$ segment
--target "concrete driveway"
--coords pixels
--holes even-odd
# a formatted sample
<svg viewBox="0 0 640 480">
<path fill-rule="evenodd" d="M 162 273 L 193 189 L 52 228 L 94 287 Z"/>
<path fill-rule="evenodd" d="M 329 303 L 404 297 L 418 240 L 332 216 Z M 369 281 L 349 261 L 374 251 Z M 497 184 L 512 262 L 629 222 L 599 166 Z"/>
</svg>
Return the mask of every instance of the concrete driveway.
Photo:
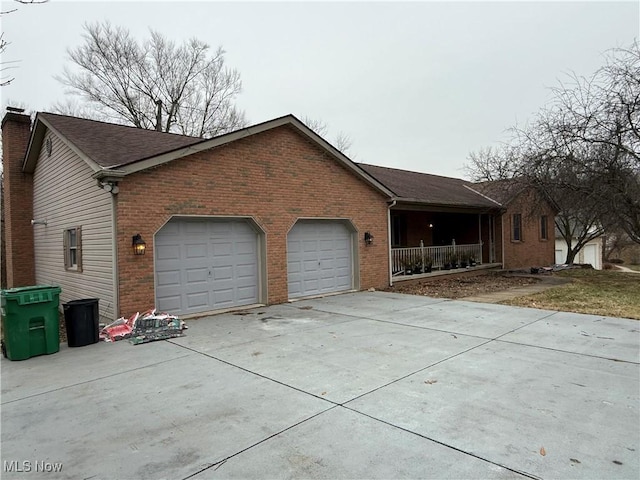
<svg viewBox="0 0 640 480">
<path fill-rule="evenodd" d="M 2 359 L 2 478 L 134 479 L 283 478 L 640 478 L 640 322 L 633 320 L 555 312 L 376 292 L 327 297 L 190 321 L 186 337 L 136 346 L 123 342 L 62 349 L 59 353 L 18 362 Z"/>
</svg>

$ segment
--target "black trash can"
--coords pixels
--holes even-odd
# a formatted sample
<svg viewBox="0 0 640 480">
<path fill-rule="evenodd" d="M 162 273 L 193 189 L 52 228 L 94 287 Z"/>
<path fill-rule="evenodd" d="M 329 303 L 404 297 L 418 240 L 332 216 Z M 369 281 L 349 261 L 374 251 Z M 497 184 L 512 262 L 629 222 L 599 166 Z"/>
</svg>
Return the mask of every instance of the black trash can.
<svg viewBox="0 0 640 480">
<path fill-rule="evenodd" d="M 80 300 L 73 300 L 63 304 L 68 347 L 78 347 L 96 343 L 99 341 L 99 299 L 82 299 Z"/>
</svg>

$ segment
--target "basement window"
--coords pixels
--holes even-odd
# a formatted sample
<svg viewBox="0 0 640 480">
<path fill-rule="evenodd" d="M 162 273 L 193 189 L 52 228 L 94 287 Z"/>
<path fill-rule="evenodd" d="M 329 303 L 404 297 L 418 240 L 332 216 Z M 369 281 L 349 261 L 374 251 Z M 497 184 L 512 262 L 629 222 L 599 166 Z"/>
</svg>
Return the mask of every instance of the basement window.
<svg viewBox="0 0 640 480">
<path fill-rule="evenodd" d="M 63 236 L 64 258 L 65 269 L 80 272 L 82 271 L 82 242 L 81 227 L 76 227 L 64 230 Z"/>
<path fill-rule="evenodd" d="M 512 215 L 512 241 L 522 241 L 522 215 L 518 213 Z"/>
</svg>

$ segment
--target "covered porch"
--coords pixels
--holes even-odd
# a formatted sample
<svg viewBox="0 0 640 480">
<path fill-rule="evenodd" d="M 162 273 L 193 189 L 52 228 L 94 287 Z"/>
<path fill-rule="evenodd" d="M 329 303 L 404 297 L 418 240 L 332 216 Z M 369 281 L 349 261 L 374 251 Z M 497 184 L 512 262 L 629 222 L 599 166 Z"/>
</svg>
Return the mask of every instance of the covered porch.
<svg viewBox="0 0 640 480">
<path fill-rule="evenodd" d="M 500 213 L 495 210 L 474 211 L 470 209 L 460 209 L 424 207 L 413 205 L 398 205 L 390 210 L 391 255 L 390 259 L 392 276 L 397 280 L 415 275 L 440 273 L 464 269 L 486 268 L 501 263 L 500 250 L 497 246 L 496 233 L 500 231 Z"/>
</svg>

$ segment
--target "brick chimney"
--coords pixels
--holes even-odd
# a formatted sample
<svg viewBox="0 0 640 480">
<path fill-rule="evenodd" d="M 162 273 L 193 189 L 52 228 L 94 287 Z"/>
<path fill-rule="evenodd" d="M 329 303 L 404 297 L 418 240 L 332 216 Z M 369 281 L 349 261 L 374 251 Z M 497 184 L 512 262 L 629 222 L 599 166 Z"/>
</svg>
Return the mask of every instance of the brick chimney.
<svg viewBox="0 0 640 480">
<path fill-rule="evenodd" d="M 2 122 L 3 173 L 4 177 L 3 184 L 5 226 L 5 236 L 6 284 L 8 288 L 31 285 L 35 285 L 35 270 L 33 229 L 31 222 L 33 215 L 33 175 L 22 172 L 22 167 L 31 132 L 31 121 L 29 115 L 23 114 L 24 110 L 8 107 Z"/>
</svg>

